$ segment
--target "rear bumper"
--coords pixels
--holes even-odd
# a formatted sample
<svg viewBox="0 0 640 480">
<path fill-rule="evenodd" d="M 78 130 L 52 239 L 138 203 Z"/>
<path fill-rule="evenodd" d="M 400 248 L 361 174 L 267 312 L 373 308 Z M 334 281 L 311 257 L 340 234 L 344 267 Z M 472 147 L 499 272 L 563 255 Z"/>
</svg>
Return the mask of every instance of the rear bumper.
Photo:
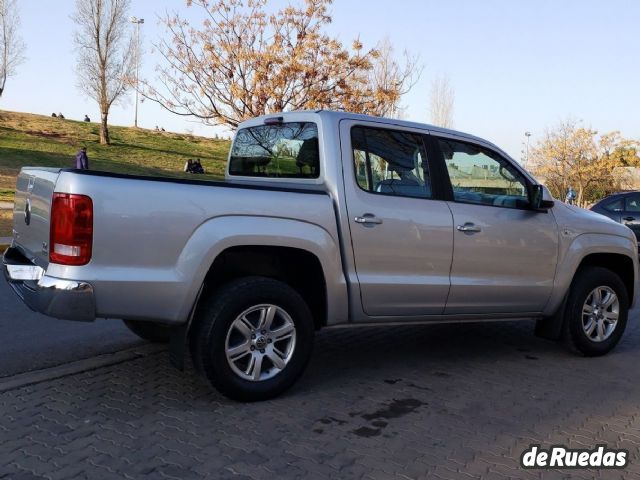
<svg viewBox="0 0 640 480">
<path fill-rule="evenodd" d="M 14 291 L 23 301 L 32 310 L 49 316 L 62 319 L 82 321 L 93 321 L 95 317 L 95 300 L 93 288 L 89 283 L 75 280 L 68 280 L 47 276 L 42 268 L 32 263 L 15 247 L 9 247 L 3 257 L 2 268 L 7 281 Z"/>
</svg>

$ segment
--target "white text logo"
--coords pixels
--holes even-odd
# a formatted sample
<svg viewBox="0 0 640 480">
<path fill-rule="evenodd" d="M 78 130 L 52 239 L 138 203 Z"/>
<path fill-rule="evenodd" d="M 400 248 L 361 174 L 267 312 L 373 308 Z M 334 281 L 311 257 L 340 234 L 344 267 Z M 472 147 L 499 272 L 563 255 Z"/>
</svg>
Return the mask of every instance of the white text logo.
<svg viewBox="0 0 640 480">
<path fill-rule="evenodd" d="M 612 449 L 608 449 L 606 445 L 597 445 L 595 449 L 591 450 L 585 449 L 572 449 L 562 446 L 551 446 L 548 450 L 542 449 L 540 445 L 531 445 L 528 449 L 524 451 L 521 457 L 521 466 L 524 468 L 614 468 L 621 469 L 626 467 L 628 463 L 629 454 L 627 450 L 622 449 L 618 450 Z"/>
</svg>

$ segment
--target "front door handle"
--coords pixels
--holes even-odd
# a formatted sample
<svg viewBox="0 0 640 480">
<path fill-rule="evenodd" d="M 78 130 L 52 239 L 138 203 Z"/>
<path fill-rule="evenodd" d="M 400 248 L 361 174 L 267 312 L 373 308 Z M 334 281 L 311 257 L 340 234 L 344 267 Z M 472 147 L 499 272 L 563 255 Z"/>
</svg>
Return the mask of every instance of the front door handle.
<svg viewBox="0 0 640 480">
<path fill-rule="evenodd" d="M 481 232 L 481 228 L 472 223 L 468 222 L 463 225 L 459 225 L 457 226 L 457 230 L 462 232 L 469 233 L 474 233 Z"/>
<path fill-rule="evenodd" d="M 368 213 L 361 216 L 357 216 L 354 218 L 354 222 L 366 225 L 370 225 L 381 224 L 383 223 L 382 219 L 377 218 L 372 214 L 368 214 Z"/>
<path fill-rule="evenodd" d="M 627 216 L 629 217 L 624 217 L 623 220 L 626 221 L 630 221 L 628 222 L 635 221 L 635 217 Z"/>
</svg>

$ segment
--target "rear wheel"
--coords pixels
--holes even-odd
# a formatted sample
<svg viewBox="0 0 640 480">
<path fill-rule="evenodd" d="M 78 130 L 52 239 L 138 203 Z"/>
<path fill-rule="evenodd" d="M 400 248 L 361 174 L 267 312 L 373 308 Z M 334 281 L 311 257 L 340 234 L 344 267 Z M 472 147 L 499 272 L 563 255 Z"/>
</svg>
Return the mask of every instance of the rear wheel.
<svg viewBox="0 0 640 480">
<path fill-rule="evenodd" d="M 123 323 L 135 334 L 141 338 L 150 342 L 157 343 L 168 343 L 170 339 L 170 327 L 167 325 L 154 322 L 127 320 L 123 320 Z"/>
<path fill-rule="evenodd" d="M 241 401 L 256 401 L 275 397 L 291 386 L 303 372 L 309 360 L 313 344 L 314 326 L 311 314 L 305 302 L 299 294 L 286 284 L 272 279 L 260 277 L 250 277 L 231 282 L 206 299 L 196 315 L 191 344 L 193 363 L 199 367 L 214 387 L 227 397 Z"/>
<path fill-rule="evenodd" d="M 571 288 L 566 311 L 565 338 L 570 347 L 577 350 L 586 356 L 599 356 L 607 353 L 614 348 L 619 341 L 626 327 L 629 301 L 626 288 L 621 280 L 613 271 L 600 267 L 585 267 L 579 271 Z"/>
</svg>

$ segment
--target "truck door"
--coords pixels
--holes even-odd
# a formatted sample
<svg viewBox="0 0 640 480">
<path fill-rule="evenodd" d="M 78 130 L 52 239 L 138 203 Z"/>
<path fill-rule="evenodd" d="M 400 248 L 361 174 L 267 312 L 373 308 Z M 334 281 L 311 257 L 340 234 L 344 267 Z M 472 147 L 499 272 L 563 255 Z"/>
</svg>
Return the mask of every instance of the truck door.
<svg viewBox="0 0 640 480">
<path fill-rule="evenodd" d="M 451 271 L 451 288 L 445 314 L 537 313 L 543 310 L 552 292 L 558 253 L 558 227 L 552 212 L 532 211 L 529 206 L 527 179 L 511 162 L 496 151 L 463 139 L 439 137 L 434 134 L 431 138 L 437 145 L 450 179 L 452 200 L 449 204 L 454 218 L 454 256 Z"/>
<path fill-rule="evenodd" d="M 356 273 L 359 284 L 362 307 L 365 316 L 417 316 L 443 313 L 450 285 L 449 274 L 452 260 L 453 238 L 453 219 L 446 202 L 436 199 L 431 165 L 423 139 L 424 133 L 377 123 L 342 120 L 340 125 L 346 205 Z"/>
</svg>

